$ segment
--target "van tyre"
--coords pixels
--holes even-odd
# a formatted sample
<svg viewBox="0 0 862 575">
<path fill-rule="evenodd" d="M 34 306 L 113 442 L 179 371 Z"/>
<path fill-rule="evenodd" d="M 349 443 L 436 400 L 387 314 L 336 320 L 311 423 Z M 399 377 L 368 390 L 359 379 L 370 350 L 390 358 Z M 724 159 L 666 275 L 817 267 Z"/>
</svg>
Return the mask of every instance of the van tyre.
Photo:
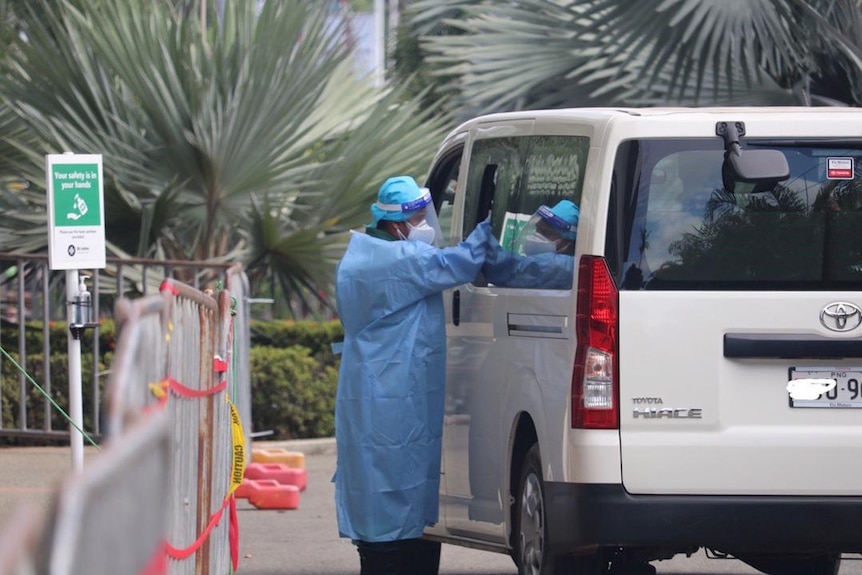
<svg viewBox="0 0 862 575">
<path fill-rule="evenodd" d="M 549 540 L 546 510 L 546 500 L 539 447 L 536 442 L 527 453 L 520 474 L 513 513 L 515 539 L 513 543 L 515 561 L 518 567 L 519 575 L 600 575 L 607 572 L 600 553 L 583 556 L 553 557 L 546 546 Z"/>
</svg>

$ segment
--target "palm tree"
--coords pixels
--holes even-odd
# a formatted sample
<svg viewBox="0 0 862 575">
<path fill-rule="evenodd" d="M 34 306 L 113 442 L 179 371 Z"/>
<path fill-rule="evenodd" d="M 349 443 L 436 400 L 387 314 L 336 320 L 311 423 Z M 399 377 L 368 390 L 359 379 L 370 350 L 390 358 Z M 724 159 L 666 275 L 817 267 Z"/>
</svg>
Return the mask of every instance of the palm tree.
<svg viewBox="0 0 862 575">
<path fill-rule="evenodd" d="M 416 0 L 408 6 L 413 33 L 421 35 L 426 62 L 444 66 L 439 75 L 451 74 L 461 97 L 455 101 L 456 108 L 470 104 L 480 111 L 600 105 L 711 104 L 862 104 L 862 33 L 862 7 L 857 0 L 755 0 L 737 1 L 689 0 L 522 0 L 502 3 L 491 0 Z M 443 25 L 456 29 L 458 34 L 439 34 Z"/>
<path fill-rule="evenodd" d="M 5 108 L 0 108 L 0 123 L 18 155 L 10 167 L 8 157 L 2 167 L 29 180 L 31 188 L 0 202 L 4 220 L 0 243 L 7 250 L 38 251 L 46 245 L 44 154 L 68 151 L 103 154 L 108 243 L 112 254 L 179 259 L 244 261 L 252 280 L 274 282 L 288 294 L 316 298 L 329 284 L 348 230 L 369 220 L 368 206 L 380 181 L 395 172 L 422 175 L 441 136 L 442 123 L 397 89 L 378 90 L 354 72 L 342 38 L 343 30 L 324 3 L 290 0 L 265 3 L 259 11 L 256 2 L 227 2 L 222 18 L 182 17 L 183 3 L 160 0 L 100 1 L 34 0 L 19 10 L 25 27 L 0 85 Z"/>
</svg>

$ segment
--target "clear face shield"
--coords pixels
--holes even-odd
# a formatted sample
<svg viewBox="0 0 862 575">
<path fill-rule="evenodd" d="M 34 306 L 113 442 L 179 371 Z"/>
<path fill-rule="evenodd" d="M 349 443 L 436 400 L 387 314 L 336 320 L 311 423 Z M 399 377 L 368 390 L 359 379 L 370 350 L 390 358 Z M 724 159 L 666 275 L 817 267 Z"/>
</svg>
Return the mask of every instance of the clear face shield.
<svg viewBox="0 0 862 575">
<path fill-rule="evenodd" d="M 414 239 L 439 247 L 443 246 L 444 240 L 442 232 L 430 192 L 427 188 L 422 188 L 422 195 L 417 199 L 399 204 L 384 204 L 377 202 L 377 207 L 385 211 L 407 213 L 411 215 L 406 222 L 409 228 L 409 236 L 401 239 Z"/>
<path fill-rule="evenodd" d="M 520 231 L 513 245 L 513 252 L 518 255 L 533 256 L 545 253 L 553 253 L 574 255 L 576 227 L 556 215 L 547 206 L 541 206 Z"/>
</svg>

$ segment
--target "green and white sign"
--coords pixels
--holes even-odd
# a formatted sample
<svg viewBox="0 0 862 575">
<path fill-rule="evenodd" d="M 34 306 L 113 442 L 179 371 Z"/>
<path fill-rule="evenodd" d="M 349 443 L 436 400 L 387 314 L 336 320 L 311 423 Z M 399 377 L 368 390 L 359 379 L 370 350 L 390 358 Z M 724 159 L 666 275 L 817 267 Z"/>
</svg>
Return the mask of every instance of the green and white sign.
<svg viewBox="0 0 862 575">
<path fill-rule="evenodd" d="M 48 197 L 49 229 L 49 269 L 96 269 L 105 267 L 105 221 L 103 195 L 102 155 L 85 155 L 63 154 L 46 156 L 46 178 Z"/>
<path fill-rule="evenodd" d="M 501 246 L 508 252 L 514 252 L 514 245 L 521 231 L 531 218 L 533 214 L 524 214 L 509 212 L 505 212 L 503 227 L 500 242 Z"/>
</svg>

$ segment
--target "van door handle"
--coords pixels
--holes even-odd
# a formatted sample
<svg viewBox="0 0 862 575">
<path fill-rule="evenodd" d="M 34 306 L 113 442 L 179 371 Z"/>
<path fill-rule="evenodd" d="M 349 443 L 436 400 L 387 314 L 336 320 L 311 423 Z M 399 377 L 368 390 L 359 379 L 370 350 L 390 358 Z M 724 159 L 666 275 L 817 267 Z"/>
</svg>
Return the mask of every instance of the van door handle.
<svg viewBox="0 0 862 575">
<path fill-rule="evenodd" d="M 562 339 L 568 339 L 568 335 L 567 328 L 569 324 L 568 317 L 564 316 L 541 314 L 531 314 L 507 313 L 507 321 L 508 335 L 522 337 Z"/>
<path fill-rule="evenodd" d="M 454 290 L 452 296 L 452 320 L 454 325 L 457 326 L 460 324 L 460 290 Z"/>
</svg>

